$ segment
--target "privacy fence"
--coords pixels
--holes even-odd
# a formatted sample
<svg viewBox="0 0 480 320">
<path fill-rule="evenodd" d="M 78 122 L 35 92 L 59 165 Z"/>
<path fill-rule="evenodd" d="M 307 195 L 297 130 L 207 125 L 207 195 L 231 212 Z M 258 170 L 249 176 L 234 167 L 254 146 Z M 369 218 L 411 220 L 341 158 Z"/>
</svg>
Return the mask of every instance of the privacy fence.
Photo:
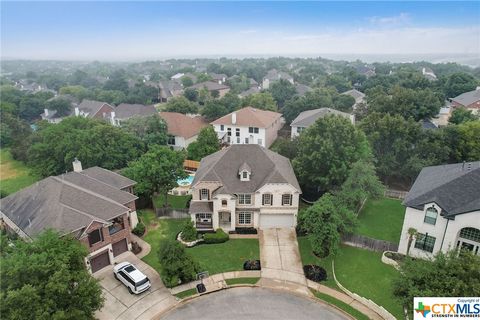
<svg viewBox="0 0 480 320">
<path fill-rule="evenodd" d="M 394 252 L 398 251 L 398 244 L 395 244 L 388 241 L 381 240 L 375 239 L 360 235 L 352 234 L 347 234 L 342 237 L 342 242 L 348 245 L 367 249 L 378 252 L 390 251 L 394 251 Z"/>
<path fill-rule="evenodd" d="M 157 207 L 159 208 L 154 208 L 157 217 L 162 218 L 160 217 L 176 219 L 189 218 L 190 216 L 188 212 L 188 209 L 177 209 L 161 207 Z"/>
</svg>

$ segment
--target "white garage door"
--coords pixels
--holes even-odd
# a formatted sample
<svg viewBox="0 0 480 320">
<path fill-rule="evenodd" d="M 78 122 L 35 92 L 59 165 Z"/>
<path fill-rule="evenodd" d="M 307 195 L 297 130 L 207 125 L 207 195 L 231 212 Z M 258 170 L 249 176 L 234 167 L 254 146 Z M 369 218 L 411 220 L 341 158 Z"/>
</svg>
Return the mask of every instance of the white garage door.
<svg viewBox="0 0 480 320">
<path fill-rule="evenodd" d="M 276 215 L 268 214 L 261 214 L 260 217 L 260 228 L 276 228 L 289 227 L 293 227 L 295 226 L 294 219 L 294 215 L 292 214 L 280 214 Z"/>
</svg>

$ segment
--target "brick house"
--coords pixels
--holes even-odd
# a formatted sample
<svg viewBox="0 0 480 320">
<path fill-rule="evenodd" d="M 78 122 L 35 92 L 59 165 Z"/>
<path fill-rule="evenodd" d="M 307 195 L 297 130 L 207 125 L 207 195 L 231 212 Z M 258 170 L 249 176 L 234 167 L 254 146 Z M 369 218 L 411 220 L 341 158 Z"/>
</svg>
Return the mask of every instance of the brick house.
<svg viewBox="0 0 480 320">
<path fill-rule="evenodd" d="M 0 204 L 0 219 L 2 226 L 10 232 L 14 232 L 28 241 L 46 229 L 55 229 L 62 235 L 70 235 L 77 239 L 88 248 L 89 253 L 85 261 L 88 270 L 93 273 L 113 263 L 118 255 L 131 249 L 131 231 L 138 222 L 135 204 L 136 196 L 132 193 L 135 182 L 112 171 L 97 167 L 90 168 L 83 170 L 80 162 L 77 159 L 74 163 L 74 171 L 57 176 L 50 176 L 22 190 L 3 198 Z"/>
<path fill-rule="evenodd" d="M 474 114 L 480 114 L 480 87 L 477 87 L 476 90 L 471 91 L 461 94 L 460 95 L 456 97 L 451 99 L 451 106 L 454 108 L 463 107 L 469 110 Z"/>
<path fill-rule="evenodd" d="M 82 116 L 88 118 L 104 119 L 108 119 L 114 114 L 115 108 L 111 105 L 105 102 L 89 100 L 84 99 L 74 110 L 76 116 Z"/>
</svg>

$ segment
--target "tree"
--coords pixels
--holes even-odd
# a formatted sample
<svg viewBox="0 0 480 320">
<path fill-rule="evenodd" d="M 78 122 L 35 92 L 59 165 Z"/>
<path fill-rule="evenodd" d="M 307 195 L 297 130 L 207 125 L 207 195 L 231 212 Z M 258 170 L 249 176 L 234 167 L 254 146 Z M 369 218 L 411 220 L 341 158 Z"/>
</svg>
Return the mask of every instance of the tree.
<svg viewBox="0 0 480 320">
<path fill-rule="evenodd" d="M 298 139 L 296 138 L 292 139 L 279 136 L 275 141 L 273 145 L 269 148 L 273 151 L 292 160 L 297 156 L 298 152 Z"/>
<path fill-rule="evenodd" d="M 29 95 L 22 98 L 19 105 L 19 114 L 20 118 L 25 119 L 23 120 L 31 121 L 40 117 L 40 115 L 44 110 L 45 105 L 45 101 L 41 99 L 37 98 L 33 95 Z"/>
<path fill-rule="evenodd" d="M 312 247 L 313 252 L 320 257 L 324 258 L 330 255 L 334 255 L 338 250 L 342 234 L 350 232 L 353 232 L 356 221 L 354 214 L 348 209 L 331 194 L 326 193 L 310 207 L 305 210 L 300 211 L 299 218 L 299 228 L 306 233 Z"/>
<path fill-rule="evenodd" d="M 186 98 L 183 96 L 178 96 L 180 97 L 176 97 L 169 100 L 166 105 L 165 110 L 171 112 L 176 112 L 184 114 L 194 114 L 198 112 L 198 105 L 195 103 L 190 101 Z"/>
<path fill-rule="evenodd" d="M 167 125 L 164 120 L 155 114 L 151 116 L 145 117 L 135 117 L 128 120 L 122 123 L 122 129 L 133 135 L 138 137 L 148 146 L 155 144 L 160 145 L 166 145 L 168 138 L 167 129 Z"/>
<path fill-rule="evenodd" d="M 93 92 L 82 86 L 78 85 L 74 86 L 68 86 L 60 88 L 59 93 L 62 95 L 70 95 L 74 96 L 77 100 L 77 101 L 81 101 L 85 99 L 93 98 Z"/>
<path fill-rule="evenodd" d="M 196 102 L 198 98 L 198 91 L 196 89 L 190 88 L 186 88 L 183 93 L 184 97 L 186 97 L 189 101 Z"/>
<path fill-rule="evenodd" d="M 111 74 L 109 78 L 105 83 L 103 87 L 104 90 L 109 90 L 120 91 L 124 93 L 128 92 L 128 83 L 126 79 L 126 74 L 125 70 L 121 69 L 120 70 L 116 70 Z"/>
<path fill-rule="evenodd" d="M 193 80 L 189 77 L 187 76 L 185 76 L 181 78 L 181 81 L 184 88 L 187 88 L 193 85 L 194 84 Z"/>
<path fill-rule="evenodd" d="M 406 307 L 413 311 L 413 297 L 472 297 L 477 296 L 480 291 L 480 257 L 469 251 L 461 251 L 453 250 L 447 253 L 439 252 L 432 260 L 416 259 L 407 258 L 400 266 L 400 271 L 397 279 L 393 281 L 394 294 Z"/>
<path fill-rule="evenodd" d="M 19 118 L 19 117 L 12 113 L 12 111 L 15 111 L 15 105 L 1 102 L 0 107 L 0 148 L 9 147 L 17 145 L 27 138 L 31 133 L 31 129 L 27 122 Z"/>
<path fill-rule="evenodd" d="M 450 162 L 474 161 L 478 161 L 480 158 L 480 139 L 477 138 L 480 137 L 480 121 L 471 121 L 456 125 L 450 125 L 445 128 L 446 134 L 446 144 L 450 146 L 451 150 L 450 157 Z"/>
<path fill-rule="evenodd" d="M 290 82 L 289 81 L 284 79 L 280 79 L 280 80 L 275 82 L 270 85 L 269 90 L 269 91 L 274 99 L 277 103 L 280 108 L 282 108 L 286 101 L 292 98 L 296 93 L 296 89 L 294 85 Z"/>
<path fill-rule="evenodd" d="M 478 118 L 477 116 L 472 113 L 472 111 L 468 110 L 469 109 L 463 107 L 459 107 L 454 109 L 449 120 L 450 123 L 455 124 L 460 124 L 465 122 L 477 120 Z"/>
<path fill-rule="evenodd" d="M 328 75 L 326 81 L 325 86 L 329 86 L 333 87 L 339 92 L 344 92 L 348 90 L 352 89 L 352 85 L 349 80 L 345 77 L 339 74 L 330 74 L 332 75 Z"/>
<path fill-rule="evenodd" d="M 218 100 L 226 109 L 228 112 L 232 112 L 240 108 L 242 102 L 238 95 L 230 92 L 227 92 L 223 97 Z"/>
<path fill-rule="evenodd" d="M 253 94 L 248 96 L 243 99 L 242 104 L 244 107 L 247 106 L 251 106 L 258 109 L 264 110 L 277 111 L 278 109 L 277 104 L 274 99 L 270 92 L 262 92 L 260 93 Z"/>
<path fill-rule="evenodd" d="M 50 110 L 56 110 L 58 116 L 65 116 L 69 114 L 72 110 L 71 102 L 67 99 L 63 98 L 59 97 L 61 98 L 56 98 L 48 100 L 45 105 L 46 108 Z"/>
<path fill-rule="evenodd" d="M 335 109 L 344 112 L 350 113 L 352 112 L 352 108 L 355 103 L 355 99 L 352 97 L 348 95 L 342 94 L 338 94 L 340 95 L 334 95 L 333 100 L 333 109 Z"/>
<path fill-rule="evenodd" d="M 454 73 L 449 76 L 446 81 L 444 87 L 444 93 L 447 98 L 453 98 L 463 93 L 475 90 L 479 82 L 472 75 L 462 72 L 457 72 L 459 73 Z"/>
<path fill-rule="evenodd" d="M 46 231 L 31 241 L 16 240 L 14 247 L 6 247 L 6 252 L 2 251 L 1 268 L 0 267 L 1 279 L 0 312 L 5 319 L 93 319 L 95 311 L 99 309 L 103 304 L 102 292 L 99 283 L 87 271 L 84 264 L 84 259 L 88 253 L 87 249 L 77 240 L 69 236 L 60 236 L 58 232 Z"/>
<path fill-rule="evenodd" d="M 180 283 L 186 283 L 195 279 L 196 274 L 200 269 L 198 263 L 193 259 L 191 255 L 187 253 L 184 246 L 175 240 L 167 239 L 169 240 L 161 240 L 158 252 L 158 258 L 162 266 L 161 271 L 162 279 L 167 287 L 172 287 L 177 285 Z"/>
<path fill-rule="evenodd" d="M 334 107 L 334 102 L 332 98 L 339 94 L 334 91 L 336 90 L 321 88 L 323 89 L 317 89 L 307 92 L 303 97 L 296 96 L 292 99 L 288 100 L 282 110 L 282 112 L 287 122 L 288 123 L 292 122 L 300 113 L 307 110 L 311 110 L 321 108 L 330 108 Z"/>
<path fill-rule="evenodd" d="M 45 124 L 39 127 L 32 137 L 33 141 L 31 146 L 28 150 L 28 162 L 37 173 L 43 177 L 60 174 L 71 170 L 73 160 L 77 158 L 82 161 L 84 168 L 99 166 L 108 169 L 119 169 L 125 167 L 129 161 L 136 159 L 144 147 L 140 140 L 121 129 L 110 125 L 103 121 L 79 117 L 68 117 L 58 124 Z"/>
<path fill-rule="evenodd" d="M 207 101 L 201 112 L 202 116 L 204 116 L 205 117 L 207 121 L 212 121 L 221 117 L 229 113 L 225 106 L 219 101 L 215 100 L 210 100 L 212 101 Z"/>
<path fill-rule="evenodd" d="M 418 231 L 414 228 L 409 228 L 407 232 L 408 236 L 408 241 L 406 255 L 409 256 L 409 252 L 411 248 L 411 245 L 413 241 L 417 236 L 418 235 Z"/>
<path fill-rule="evenodd" d="M 293 161 L 293 165 L 296 173 L 302 185 L 312 187 L 317 189 L 317 191 L 324 192 L 340 186 L 344 182 L 348 175 L 350 169 L 356 161 L 369 157 L 370 151 L 365 135 L 357 128 L 352 125 L 349 120 L 339 116 L 327 116 L 317 120 L 314 124 L 303 132 L 298 139 L 298 155 Z"/>
<path fill-rule="evenodd" d="M 151 145 L 149 151 L 144 154 L 137 160 L 130 162 L 124 172 L 124 174 L 137 182 L 136 191 L 143 196 L 150 198 L 156 193 L 162 193 L 165 197 L 165 206 L 167 206 L 167 196 L 169 191 L 176 186 L 179 179 L 183 179 L 187 176 L 183 168 L 184 154 L 181 152 L 172 150 L 165 146 Z"/>
<path fill-rule="evenodd" d="M 220 145 L 218 137 L 212 125 L 206 127 L 201 129 L 196 141 L 188 145 L 187 150 L 189 159 L 199 161 L 204 157 L 220 150 Z"/>
</svg>

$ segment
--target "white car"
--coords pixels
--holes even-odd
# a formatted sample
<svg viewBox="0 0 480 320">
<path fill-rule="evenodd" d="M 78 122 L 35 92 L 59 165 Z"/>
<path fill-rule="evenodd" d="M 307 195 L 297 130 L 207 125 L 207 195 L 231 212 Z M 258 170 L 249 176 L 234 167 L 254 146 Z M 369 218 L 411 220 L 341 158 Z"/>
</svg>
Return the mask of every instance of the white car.
<svg viewBox="0 0 480 320">
<path fill-rule="evenodd" d="M 149 278 L 140 271 L 132 264 L 128 262 L 121 262 L 115 266 L 113 270 L 115 278 L 123 283 L 128 289 L 131 294 L 139 294 L 149 289 L 151 285 Z"/>
</svg>

